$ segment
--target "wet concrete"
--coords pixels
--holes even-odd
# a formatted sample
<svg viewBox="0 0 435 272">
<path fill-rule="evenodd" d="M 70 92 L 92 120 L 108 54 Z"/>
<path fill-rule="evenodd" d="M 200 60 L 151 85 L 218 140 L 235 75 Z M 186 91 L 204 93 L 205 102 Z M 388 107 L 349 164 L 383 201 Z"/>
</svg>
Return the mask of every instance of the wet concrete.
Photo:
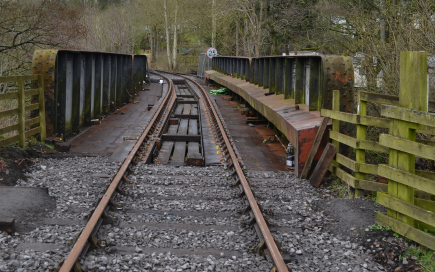
<svg viewBox="0 0 435 272">
<path fill-rule="evenodd" d="M 94 154 L 112 156 L 113 161 L 121 161 L 128 153 L 135 141 L 130 140 L 126 140 L 127 144 L 123 141 L 123 136 L 131 137 L 139 137 L 143 131 L 151 117 L 153 112 L 157 108 L 162 96 L 162 85 L 154 82 L 149 85 L 145 86 L 146 91 L 140 91 L 134 102 L 126 105 L 119 109 L 118 113 L 112 114 L 103 120 L 100 125 L 94 125 L 77 137 L 71 143 L 71 153 Z M 153 109 L 148 110 L 148 105 L 154 105 Z"/>
<path fill-rule="evenodd" d="M 27 231 L 28 229 L 26 226 L 27 223 L 35 221 L 39 218 L 55 208 L 56 204 L 55 199 L 48 195 L 48 188 L 19 187 L 0 186 L 0 218 L 14 218 L 16 230 L 18 232 Z"/>
</svg>

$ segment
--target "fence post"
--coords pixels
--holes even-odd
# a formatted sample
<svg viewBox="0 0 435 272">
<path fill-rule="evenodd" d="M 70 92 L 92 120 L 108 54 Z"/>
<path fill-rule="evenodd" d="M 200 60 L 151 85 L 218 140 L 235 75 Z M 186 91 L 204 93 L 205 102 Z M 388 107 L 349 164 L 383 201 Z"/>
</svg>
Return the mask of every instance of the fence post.
<svg viewBox="0 0 435 272">
<path fill-rule="evenodd" d="M 19 136 L 18 134 L 19 144 L 22 149 L 23 148 L 25 147 L 25 98 L 24 87 L 23 78 L 19 76 L 17 77 L 18 97 L 18 128 Z"/>
<path fill-rule="evenodd" d="M 340 110 L 340 92 L 339 90 L 335 90 L 333 91 L 332 110 L 335 111 L 339 112 Z M 332 119 L 332 131 L 339 132 L 339 129 L 340 121 L 336 119 Z M 339 142 L 335 140 L 332 140 L 332 144 L 336 146 L 337 148 L 337 153 L 339 153 Z"/>
<path fill-rule="evenodd" d="M 428 110 L 427 60 L 427 52 L 401 52 L 400 57 L 400 81 L 399 104 L 402 107 L 427 112 Z M 389 155 L 389 165 L 398 169 L 414 174 L 415 172 L 415 156 L 407 153 L 396 150 L 390 148 Z M 408 140 L 415 141 L 416 134 L 415 127 L 410 122 L 392 119 L 390 123 L 390 134 Z M 388 185 L 388 194 L 409 203 L 414 204 L 414 188 L 389 180 Z M 414 219 L 389 209 L 388 215 L 399 220 L 409 225 L 414 225 Z"/>
<path fill-rule="evenodd" d="M 340 112 L 340 91 L 338 90 L 333 90 L 332 109 L 334 111 Z M 332 131 L 339 132 L 340 122 L 339 120 L 333 119 L 332 120 Z M 333 145 L 337 147 L 337 155 L 340 151 L 340 143 L 336 140 L 332 140 L 331 142 Z M 338 168 L 340 167 L 339 163 L 334 160 L 331 164 L 335 167 Z M 331 175 L 335 176 L 335 170 Z"/>
<path fill-rule="evenodd" d="M 359 91 L 358 93 L 358 103 L 357 114 L 360 115 L 365 116 L 367 113 L 367 102 L 361 100 L 361 95 Z M 366 126 L 364 125 L 357 125 L 356 138 L 359 140 L 365 140 L 366 136 Z M 356 161 L 358 164 L 363 163 L 365 163 L 365 150 L 363 149 L 356 149 Z M 363 197 L 364 195 L 364 190 L 355 188 L 355 197 Z M 355 178 L 364 180 L 365 178 L 365 174 L 360 172 L 355 172 Z"/>
<path fill-rule="evenodd" d="M 41 142 L 44 142 L 46 138 L 46 129 L 45 110 L 45 105 L 44 86 L 44 82 L 43 75 L 38 75 L 38 80 L 39 100 L 39 112 L 40 132 L 40 138 Z"/>
</svg>

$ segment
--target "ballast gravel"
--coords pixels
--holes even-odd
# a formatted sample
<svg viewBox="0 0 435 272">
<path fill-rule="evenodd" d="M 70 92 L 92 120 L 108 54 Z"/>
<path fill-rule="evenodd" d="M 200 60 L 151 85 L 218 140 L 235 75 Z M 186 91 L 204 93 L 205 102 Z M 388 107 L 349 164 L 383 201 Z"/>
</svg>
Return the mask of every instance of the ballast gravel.
<svg viewBox="0 0 435 272">
<path fill-rule="evenodd" d="M 123 189 L 128 191 L 127 195 L 118 195 L 116 201 L 122 208 L 110 213 L 124 225 L 103 225 L 97 235 L 106 241 L 106 247 L 88 253 L 86 257 L 80 260 L 83 271 L 269 271 L 272 265 L 262 257 L 249 251 L 259 243 L 254 229 L 243 223 L 249 218 L 245 215 L 241 216 L 238 211 L 246 205 L 243 199 L 236 197 L 237 188 L 227 187 L 234 182 L 234 178 L 228 178 L 229 172 L 221 167 L 209 167 L 205 168 L 160 166 L 139 164 L 128 177 L 130 181 L 123 184 Z M 119 167 L 119 163 L 108 163 L 105 157 L 78 157 L 63 159 L 41 159 L 28 170 L 28 181 L 18 181 L 17 186 L 48 187 L 50 195 L 56 199 L 56 208 L 44 216 L 49 219 L 67 220 L 77 223 L 60 225 L 43 224 L 26 233 L 7 234 L 0 231 L 0 271 L 54 271 L 61 259 L 67 256 L 73 239 L 79 234 L 91 212 Z M 383 267 L 372 260 L 367 249 L 350 242 L 349 237 L 338 237 L 323 230 L 323 223 L 329 220 L 322 211 L 312 209 L 312 203 L 326 196 L 323 192 L 310 186 L 308 182 L 300 179 L 289 173 L 253 172 L 247 175 L 253 190 L 258 197 L 260 206 L 271 213 L 268 217 L 278 230 L 272 233 L 284 252 L 290 255 L 289 267 L 295 272 L 304 271 L 384 271 Z M 204 256 L 194 254 L 199 250 L 223 251 L 220 256 Z M 180 224 L 200 227 L 212 229 L 187 230 L 179 227 Z M 50 245 L 51 249 L 34 249 L 31 245 Z M 164 223 L 166 227 L 154 228 L 146 225 Z M 130 252 L 117 251 L 117 247 L 131 248 Z M 162 253 L 152 253 L 153 248 L 166 251 Z M 177 253 L 176 250 L 187 250 L 188 254 Z M 227 255 L 231 250 L 239 254 Z M 221 214 L 229 214 L 233 217 L 226 217 Z M 178 224 L 172 229 L 169 224 Z M 215 225 L 224 229 L 213 229 Z"/>
</svg>

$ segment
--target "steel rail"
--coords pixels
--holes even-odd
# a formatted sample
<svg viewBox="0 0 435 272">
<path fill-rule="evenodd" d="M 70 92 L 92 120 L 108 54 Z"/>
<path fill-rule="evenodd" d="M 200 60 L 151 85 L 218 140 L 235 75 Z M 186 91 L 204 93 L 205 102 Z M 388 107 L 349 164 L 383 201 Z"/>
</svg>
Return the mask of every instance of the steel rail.
<svg viewBox="0 0 435 272">
<path fill-rule="evenodd" d="M 169 85 L 167 95 L 160 105 L 149 124 L 145 129 L 141 136 L 132 149 L 115 176 L 105 194 L 102 198 L 85 227 L 78 238 L 72 249 L 59 271 L 62 272 L 70 272 L 74 267 L 76 262 L 80 256 L 94 229 L 97 224 L 110 200 L 117 188 L 128 167 L 147 136 L 153 124 L 157 119 L 160 114 L 166 107 L 166 103 L 171 95 L 172 93 L 172 102 L 174 99 L 175 93 L 172 80 L 164 76 L 160 75 L 168 81 Z"/>
<path fill-rule="evenodd" d="M 209 106 L 214 114 L 223 138 L 230 154 L 234 166 L 241 183 L 246 196 L 250 205 L 252 211 L 254 215 L 259 228 L 263 236 L 273 262 L 279 272 L 289 272 L 288 268 L 283 259 L 277 247 L 264 218 L 258 206 L 255 198 L 252 192 L 248 182 L 239 163 L 236 155 L 233 149 L 220 119 L 212 103 L 210 98 L 200 84 L 193 80 L 185 76 L 177 74 L 192 82 L 203 92 L 203 96 L 207 99 Z"/>
</svg>

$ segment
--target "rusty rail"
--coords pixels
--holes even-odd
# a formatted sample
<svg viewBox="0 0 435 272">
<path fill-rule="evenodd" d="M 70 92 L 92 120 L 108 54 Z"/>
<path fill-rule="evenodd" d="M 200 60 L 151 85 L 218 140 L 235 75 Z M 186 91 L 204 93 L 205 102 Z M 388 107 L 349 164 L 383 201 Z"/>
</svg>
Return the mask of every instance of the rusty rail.
<svg viewBox="0 0 435 272">
<path fill-rule="evenodd" d="M 92 234 L 109 202 L 132 161 L 151 129 L 152 125 L 157 119 L 161 112 L 166 108 L 166 104 L 171 96 L 174 97 L 175 93 L 172 81 L 165 77 L 160 75 L 168 81 L 169 85 L 167 95 L 160 105 L 149 124 L 127 157 L 115 176 L 105 194 L 100 201 L 87 224 L 81 233 L 73 247 L 73 248 L 60 269 L 60 272 L 70 272 L 74 267 L 83 250 Z"/>
<path fill-rule="evenodd" d="M 255 198 L 252 192 L 248 182 L 241 167 L 238 162 L 238 159 L 226 134 L 226 132 L 218 115 L 212 103 L 210 98 L 200 84 L 193 80 L 183 75 L 177 74 L 179 76 L 183 77 L 187 80 L 192 82 L 202 91 L 203 95 L 206 99 L 206 101 L 213 114 L 216 118 L 216 121 L 222 134 L 223 140 L 224 140 L 228 150 L 235 169 L 239 178 L 245 194 L 250 206 L 253 213 L 258 226 L 264 238 L 267 248 L 275 266 L 279 272 L 289 272 L 288 268 L 283 259 L 277 247 L 264 218 L 262 214 Z"/>
</svg>

